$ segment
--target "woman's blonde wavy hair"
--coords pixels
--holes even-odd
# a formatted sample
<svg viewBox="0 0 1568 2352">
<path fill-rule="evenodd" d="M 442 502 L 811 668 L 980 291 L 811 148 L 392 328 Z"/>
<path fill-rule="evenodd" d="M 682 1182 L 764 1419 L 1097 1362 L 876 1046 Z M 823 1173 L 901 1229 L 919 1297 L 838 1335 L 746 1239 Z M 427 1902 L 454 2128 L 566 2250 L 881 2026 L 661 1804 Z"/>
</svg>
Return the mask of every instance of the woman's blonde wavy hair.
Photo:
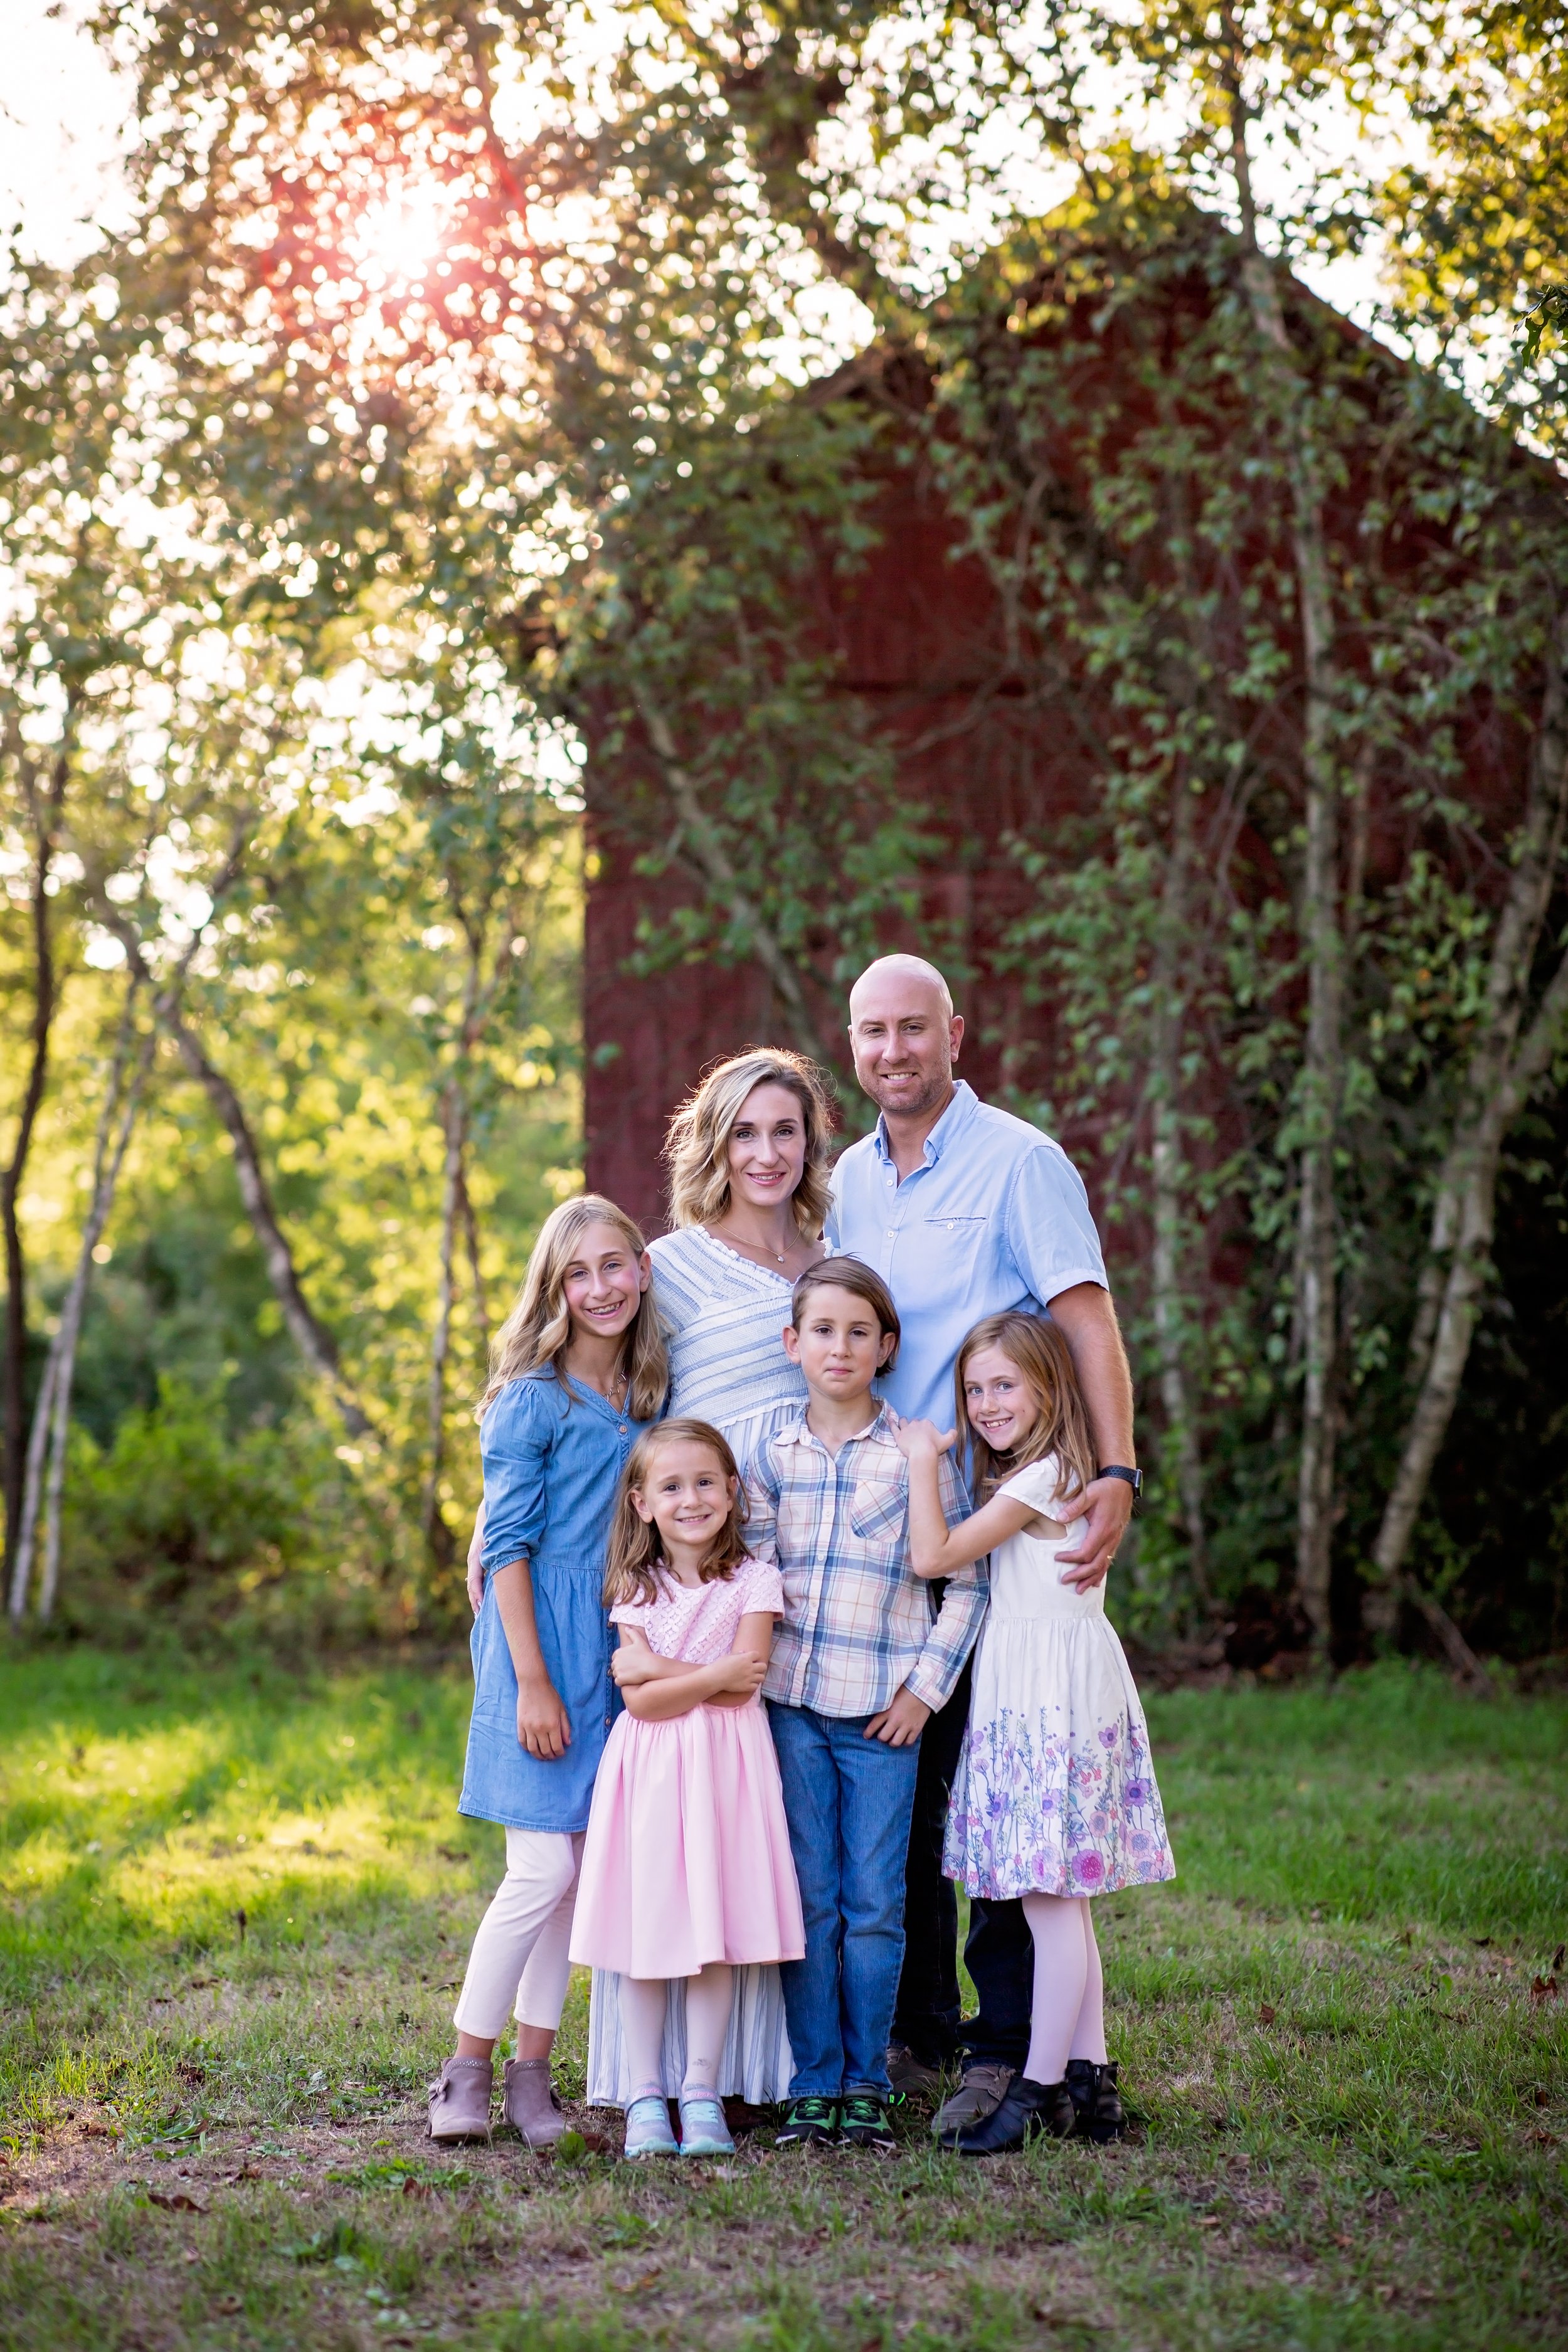
<svg viewBox="0 0 1568 2352">
<path fill-rule="evenodd" d="M 640 1230 L 626 1213 L 605 1196 L 588 1193 L 558 1205 L 540 1229 L 516 1302 L 491 1344 L 488 1386 L 474 1408 L 477 1421 L 506 1382 L 545 1369 L 551 1370 L 571 1401 L 562 1362 L 571 1339 L 571 1321 L 564 1294 L 564 1277 L 587 1228 L 602 1222 L 616 1230 L 639 1261 L 647 1248 Z M 624 1335 L 621 1369 L 627 1376 L 626 1411 L 633 1419 L 651 1420 L 663 1406 L 668 1380 L 666 1352 L 651 1286 L 644 1292 L 637 1311 Z"/>
<path fill-rule="evenodd" d="M 703 1445 L 712 1453 L 727 1482 L 735 1482 L 728 1517 L 699 1569 L 700 1581 L 727 1580 L 747 1555 L 743 1529 L 749 1506 L 731 1449 L 718 1430 L 697 1419 L 679 1417 L 665 1421 L 637 1438 L 624 1466 L 612 1517 L 604 1593 L 606 1607 L 651 1602 L 658 1598 L 658 1570 L 666 1563 L 662 1538 L 657 1523 L 643 1520 L 632 1499 L 634 1491 L 647 1488 L 659 1452 L 672 1443 L 688 1442 Z"/>
<path fill-rule="evenodd" d="M 960 1461 L 970 1448 L 977 1496 L 986 1496 L 1030 1463 L 1054 1454 L 1061 1470 L 1057 1500 L 1069 1504 L 1100 1475 L 1088 1413 L 1069 1349 L 1058 1326 L 1042 1317 L 1013 1309 L 983 1318 L 964 1338 L 954 1367 L 955 1414 Z M 1039 1412 L 1033 1430 L 1011 1454 L 994 1454 L 968 1418 L 964 1392 L 966 1365 L 974 1353 L 995 1347 L 1014 1364 L 1036 1399 Z"/>
<path fill-rule="evenodd" d="M 778 1085 L 793 1094 L 801 1106 L 806 1147 L 803 1174 L 790 1204 L 803 1238 L 815 1241 L 821 1235 L 829 1203 L 827 1160 L 833 1118 L 831 1097 L 826 1075 L 807 1058 L 788 1049 L 752 1046 L 711 1067 L 672 1117 L 663 1153 L 670 1168 L 670 1215 L 676 1227 L 689 1227 L 721 1220 L 731 1202 L 729 1152 L 731 1135 L 746 1099 L 760 1085 Z"/>
</svg>

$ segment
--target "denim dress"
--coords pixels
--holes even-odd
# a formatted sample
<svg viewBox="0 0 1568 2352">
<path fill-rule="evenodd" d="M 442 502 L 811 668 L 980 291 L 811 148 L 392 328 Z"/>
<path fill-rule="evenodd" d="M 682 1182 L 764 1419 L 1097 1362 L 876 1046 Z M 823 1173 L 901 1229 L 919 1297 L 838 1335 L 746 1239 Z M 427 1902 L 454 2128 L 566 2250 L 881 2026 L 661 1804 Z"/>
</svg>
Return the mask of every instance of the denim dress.
<svg viewBox="0 0 1568 2352">
<path fill-rule="evenodd" d="M 483 1541 L 484 1598 L 471 1636 L 475 1694 L 459 1811 L 514 1828 L 571 1832 L 586 1829 L 596 1769 L 620 1698 L 609 1671 L 613 1642 L 602 1595 L 608 1531 L 619 1475 L 635 1439 L 650 1424 L 615 1412 L 604 1397 L 545 1370 L 506 1383 L 489 1405 L 480 1429 L 486 1515 Z M 518 1685 L 494 1591 L 493 1572 L 522 1558 L 528 1559 L 542 1661 L 570 1719 L 571 1743 L 559 1759 L 536 1759 L 521 1746 L 517 1728 Z"/>
</svg>

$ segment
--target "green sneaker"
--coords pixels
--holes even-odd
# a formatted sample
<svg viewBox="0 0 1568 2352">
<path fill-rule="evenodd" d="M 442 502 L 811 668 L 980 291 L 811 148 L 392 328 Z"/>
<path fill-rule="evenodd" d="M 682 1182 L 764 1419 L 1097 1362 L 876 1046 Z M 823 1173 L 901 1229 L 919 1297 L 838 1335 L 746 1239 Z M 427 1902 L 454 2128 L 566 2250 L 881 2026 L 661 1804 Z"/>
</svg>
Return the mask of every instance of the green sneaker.
<svg viewBox="0 0 1568 2352">
<path fill-rule="evenodd" d="M 782 2147 L 799 2145 L 830 2145 L 838 2136 L 840 2116 L 838 2100 L 825 2096 L 804 2096 L 792 2101 L 783 2127 L 777 2136 L 775 2145 Z"/>
<path fill-rule="evenodd" d="M 884 2102 L 873 2093 L 847 2094 L 842 2104 L 842 2137 L 852 2145 L 884 2155 L 894 2154 L 897 2145 Z"/>
</svg>

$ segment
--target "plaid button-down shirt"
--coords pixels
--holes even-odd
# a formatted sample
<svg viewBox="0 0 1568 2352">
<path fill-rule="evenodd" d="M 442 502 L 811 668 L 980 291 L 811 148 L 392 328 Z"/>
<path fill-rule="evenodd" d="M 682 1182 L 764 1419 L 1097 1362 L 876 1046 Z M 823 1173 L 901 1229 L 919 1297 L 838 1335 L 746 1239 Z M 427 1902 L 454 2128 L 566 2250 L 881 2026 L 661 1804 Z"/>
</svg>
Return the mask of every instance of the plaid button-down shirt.
<svg viewBox="0 0 1568 2352">
<path fill-rule="evenodd" d="M 763 1688 L 766 1697 L 837 1718 L 877 1714 L 905 1686 L 934 1710 L 949 1697 L 978 1633 L 989 1594 L 986 1562 L 968 1565 L 947 1581 L 939 1611 L 931 1586 L 908 1566 L 908 1468 L 882 1410 L 876 1420 L 833 1455 L 802 1420 L 784 1425 L 758 1449 L 748 1474 L 747 1548 L 756 1558 L 775 1559 L 784 1583 L 784 1611 Z M 950 1456 L 938 1464 L 942 1506 L 950 1528 L 968 1517 L 968 1507 Z"/>
</svg>

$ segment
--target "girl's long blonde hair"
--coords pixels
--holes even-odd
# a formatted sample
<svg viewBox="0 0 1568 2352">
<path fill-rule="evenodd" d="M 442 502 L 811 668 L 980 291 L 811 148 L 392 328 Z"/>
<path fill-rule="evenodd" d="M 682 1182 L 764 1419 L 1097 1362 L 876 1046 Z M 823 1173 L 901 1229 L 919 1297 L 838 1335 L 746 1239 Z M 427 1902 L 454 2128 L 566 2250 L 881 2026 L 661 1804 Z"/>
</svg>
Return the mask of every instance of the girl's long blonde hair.
<svg viewBox="0 0 1568 2352">
<path fill-rule="evenodd" d="M 633 1491 L 647 1488 L 658 1451 L 670 1443 L 688 1441 L 710 1449 L 728 1481 L 736 1481 L 728 1518 L 699 1570 L 701 1582 L 727 1579 L 747 1556 L 743 1530 L 748 1508 L 732 1451 L 715 1428 L 695 1418 L 677 1417 L 662 1423 L 636 1440 L 622 1474 L 612 1517 L 605 1589 L 606 1607 L 652 1601 L 658 1598 L 658 1570 L 666 1561 L 658 1523 L 644 1520 L 632 1501 Z"/>
<path fill-rule="evenodd" d="M 489 1381 L 474 1410 L 478 1421 L 506 1382 L 549 1368 L 570 1398 L 562 1362 L 571 1339 L 571 1320 L 564 1295 L 564 1277 L 588 1227 L 604 1223 L 618 1233 L 639 1261 L 647 1248 L 641 1232 L 626 1213 L 605 1196 L 588 1193 L 563 1202 L 552 1213 L 539 1232 L 515 1305 L 491 1343 Z M 650 1420 L 661 1409 L 668 1385 L 666 1351 L 650 1286 L 642 1296 L 637 1311 L 623 1336 L 621 1369 L 627 1376 L 626 1411 L 633 1419 Z"/>
<path fill-rule="evenodd" d="M 1013 1310 L 984 1318 L 965 1336 L 955 1364 L 955 1412 L 959 1454 L 972 1448 L 976 1494 L 989 1493 L 1032 1462 L 1055 1454 L 1060 1470 L 1058 1500 L 1071 1503 L 1100 1475 L 1087 1410 L 1069 1349 L 1058 1326 L 1043 1317 Z M 1035 1395 L 1039 1411 L 1034 1428 L 1011 1454 L 996 1455 L 968 1420 L 964 1391 L 966 1365 L 974 1353 L 994 1346 L 1011 1360 Z"/>
<path fill-rule="evenodd" d="M 761 1085 L 778 1085 L 793 1094 L 802 1108 L 805 1151 L 803 1173 L 790 1205 L 804 1238 L 816 1241 L 822 1232 L 829 1202 L 827 1160 L 833 1117 L 828 1083 L 815 1063 L 790 1049 L 750 1047 L 711 1067 L 672 1117 L 663 1154 L 670 1167 L 670 1214 L 675 1227 L 689 1227 L 721 1219 L 731 1202 L 730 1139 L 746 1098 Z"/>
</svg>

